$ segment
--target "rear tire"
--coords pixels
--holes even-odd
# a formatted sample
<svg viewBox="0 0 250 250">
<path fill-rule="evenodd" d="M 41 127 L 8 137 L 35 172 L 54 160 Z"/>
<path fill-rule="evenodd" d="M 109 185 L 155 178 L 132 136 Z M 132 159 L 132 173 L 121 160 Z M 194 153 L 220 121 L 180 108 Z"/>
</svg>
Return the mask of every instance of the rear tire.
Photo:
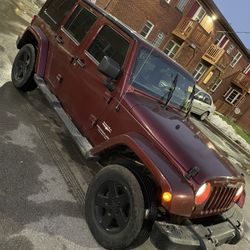
<svg viewBox="0 0 250 250">
<path fill-rule="evenodd" d="M 145 211 L 144 210 L 144 200 L 141 188 L 136 178 L 131 171 L 120 165 L 109 165 L 96 174 L 96 175 L 90 184 L 86 195 L 85 208 L 86 221 L 94 237 L 100 245 L 107 249 L 124 249 L 134 244 L 137 244 L 146 232 L 141 232 L 143 228 Z"/>
<path fill-rule="evenodd" d="M 15 87 L 20 90 L 25 91 L 30 91 L 34 90 L 37 86 L 33 78 L 34 74 L 36 59 L 36 51 L 33 45 L 31 44 L 26 44 L 19 50 L 18 54 L 17 54 L 12 67 L 12 71 L 11 75 L 12 81 Z"/>
</svg>

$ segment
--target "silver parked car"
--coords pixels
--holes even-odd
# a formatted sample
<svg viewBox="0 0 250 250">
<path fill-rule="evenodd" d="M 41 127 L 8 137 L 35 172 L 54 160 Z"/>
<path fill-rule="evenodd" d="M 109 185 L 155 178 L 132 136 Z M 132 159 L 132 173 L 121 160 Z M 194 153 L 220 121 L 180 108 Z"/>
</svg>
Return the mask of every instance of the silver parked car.
<svg viewBox="0 0 250 250">
<path fill-rule="evenodd" d="M 204 120 L 210 115 L 214 113 L 216 108 L 213 102 L 213 100 L 211 96 L 204 90 L 201 87 L 197 86 L 196 86 L 194 99 L 193 102 L 191 112 L 200 116 L 200 120 Z"/>
</svg>

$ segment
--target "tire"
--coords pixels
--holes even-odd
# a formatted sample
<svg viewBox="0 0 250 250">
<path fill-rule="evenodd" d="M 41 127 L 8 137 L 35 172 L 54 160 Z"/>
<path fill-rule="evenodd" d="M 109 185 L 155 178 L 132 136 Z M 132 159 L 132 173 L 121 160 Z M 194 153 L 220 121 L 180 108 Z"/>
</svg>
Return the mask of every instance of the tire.
<svg viewBox="0 0 250 250">
<path fill-rule="evenodd" d="M 19 50 L 18 54 L 17 54 L 12 67 L 11 77 L 14 85 L 17 89 L 24 91 L 30 91 L 34 90 L 37 86 L 33 78 L 34 74 L 36 59 L 36 51 L 33 45 L 31 44 L 26 44 Z"/>
<path fill-rule="evenodd" d="M 209 112 L 207 112 L 203 113 L 200 117 L 200 120 L 203 121 L 209 116 Z"/>
<path fill-rule="evenodd" d="M 145 211 L 144 210 L 144 200 L 141 188 L 136 178 L 131 171 L 120 165 L 109 165 L 96 174 L 89 186 L 86 196 L 85 209 L 86 220 L 93 236 L 100 245 L 107 249 L 125 249 L 134 244 L 134 242 L 138 243 L 138 238 L 142 237 L 145 233 L 143 229 Z"/>
</svg>

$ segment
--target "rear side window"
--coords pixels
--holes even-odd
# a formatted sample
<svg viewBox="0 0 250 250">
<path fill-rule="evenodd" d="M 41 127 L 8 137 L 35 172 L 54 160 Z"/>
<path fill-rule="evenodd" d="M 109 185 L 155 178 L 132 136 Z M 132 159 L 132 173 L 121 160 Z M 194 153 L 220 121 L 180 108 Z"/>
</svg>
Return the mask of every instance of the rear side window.
<svg viewBox="0 0 250 250">
<path fill-rule="evenodd" d="M 71 16 L 66 23 L 64 27 L 65 29 L 76 41 L 80 43 L 87 33 L 96 20 L 97 18 L 94 14 L 85 9 L 80 6 L 79 5 Z"/>
<path fill-rule="evenodd" d="M 210 96 L 209 96 L 206 94 L 204 94 L 204 98 L 203 102 L 207 103 L 205 104 L 211 105 L 212 103 Z"/>
<path fill-rule="evenodd" d="M 209 97 L 206 93 L 200 92 L 195 96 L 195 100 L 196 99 L 209 105 L 213 104 L 212 103 L 210 96 Z"/>
<path fill-rule="evenodd" d="M 64 18 L 69 12 L 72 8 L 76 2 L 76 0 L 48 0 L 44 5 L 39 14 L 51 27 L 53 30 L 57 29 Z"/>
<path fill-rule="evenodd" d="M 110 57 L 117 62 L 121 66 L 123 65 L 127 52 L 129 48 L 129 42 L 125 39 L 119 34 L 111 28 L 107 26 L 104 26 L 97 36 L 92 44 L 88 50 L 89 53 L 100 63 L 104 56 L 106 56 Z"/>
</svg>

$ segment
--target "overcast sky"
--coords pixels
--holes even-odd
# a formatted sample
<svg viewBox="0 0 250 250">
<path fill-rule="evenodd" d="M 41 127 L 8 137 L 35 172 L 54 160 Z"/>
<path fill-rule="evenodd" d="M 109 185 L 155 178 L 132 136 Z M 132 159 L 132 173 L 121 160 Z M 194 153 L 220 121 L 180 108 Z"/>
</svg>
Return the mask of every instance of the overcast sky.
<svg viewBox="0 0 250 250">
<path fill-rule="evenodd" d="M 237 33 L 245 45 L 246 47 L 250 49 L 250 0 L 214 0 L 218 7 L 231 25 L 236 32 L 249 32 L 249 34 L 245 34 Z"/>
</svg>

